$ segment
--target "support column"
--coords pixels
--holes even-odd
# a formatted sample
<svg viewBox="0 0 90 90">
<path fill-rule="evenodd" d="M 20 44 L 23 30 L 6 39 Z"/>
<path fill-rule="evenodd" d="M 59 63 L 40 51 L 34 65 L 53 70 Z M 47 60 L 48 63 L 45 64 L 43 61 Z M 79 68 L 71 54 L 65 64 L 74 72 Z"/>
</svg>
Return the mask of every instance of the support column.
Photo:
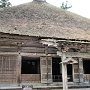
<svg viewBox="0 0 90 90">
<path fill-rule="evenodd" d="M 62 75 L 63 86 L 63 90 L 68 90 L 68 89 L 67 76 L 67 65 L 68 64 L 64 63 L 63 62 L 66 58 L 65 53 L 62 53 Z"/>
<path fill-rule="evenodd" d="M 21 59 L 22 61 L 21 52 L 20 54 L 22 42 L 17 42 L 17 47 L 18 53 L 17 64 L 16 69 L 17 67 L 17 82 L 18 86 L 20 86 L 21 80 Z"/>
<path fill-rule="evenodd" d="M 82 83 L 83 83 L 83 62 L 82 58 L 79 58 L 79 82 Z"/>
<path fill-rule="evenodd" d="M 16 65 L 17 71 L 17 81 L 18 87 L 20 85 L 21 81 L 21 56 L 19 52 L 17 60 L 17 67 Z"/>
</svg>

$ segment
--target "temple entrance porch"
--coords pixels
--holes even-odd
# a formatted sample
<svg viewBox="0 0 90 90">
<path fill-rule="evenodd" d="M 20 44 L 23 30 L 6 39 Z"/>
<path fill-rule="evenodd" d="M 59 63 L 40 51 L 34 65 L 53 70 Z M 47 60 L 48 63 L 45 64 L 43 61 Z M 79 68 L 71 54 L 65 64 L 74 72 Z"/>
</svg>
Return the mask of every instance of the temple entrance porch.
<svg viewBox="0 0 90 90">
<path fill-rule="evenodd" d="M 62 82 L 62 69 L 61 58 L 60 57 L 58 58 L 52 58 L 52 78 L 53 76 L 52 80 L 53 78 L 53 82 Z M 73 68 L 72 64 L 67 64 L 67 72 L 68 82 L 73 82 Z"/>
</svg>

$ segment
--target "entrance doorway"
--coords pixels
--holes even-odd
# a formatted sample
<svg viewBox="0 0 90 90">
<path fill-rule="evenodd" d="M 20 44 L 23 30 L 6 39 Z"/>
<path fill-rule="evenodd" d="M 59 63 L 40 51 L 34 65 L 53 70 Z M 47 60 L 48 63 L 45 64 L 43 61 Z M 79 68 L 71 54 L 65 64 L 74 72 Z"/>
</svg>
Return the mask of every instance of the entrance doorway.
<svg viewBox="0 0 90 90">
<path fill-rule="evenodd" d="M 62 82 L 62 68 L 61 59 L 62 58 L 58 57 L 59 58 L 56 57 L 52 58 L 52 72 L 53 82 Z M 73 80 L 73 73 L 72 64 L 67 64 L 67 72 L 68 82 L 72 82 Z"/>
<path fill-rule="evenodd" d="M 72 68 L 72 64 L 68 64 L 67 67 L 67 74 L 68 82 L 72 82 L 73 80 L 73 74 L 72 70 L 73 72 Z"/>
<path fill-rule="evenodd" d="M 84 77 L 84 82 L 85 82 L 89 83 L 90 81 L 90 59 L 83 59 L 83 65 Z"/>
<path fill-rule="evenodd" d="M 83 63 L 84 74 L 90 74 L 90 59 L 85 59 L 84 58 Z"/>
<path fill-rule="evenodd" d="M 62 70 L 60 62 L 61 62 L 61 58 L 52 58 L 52 70 L 53 82 L 61 82 L 62 80 Z"/>
</svg>

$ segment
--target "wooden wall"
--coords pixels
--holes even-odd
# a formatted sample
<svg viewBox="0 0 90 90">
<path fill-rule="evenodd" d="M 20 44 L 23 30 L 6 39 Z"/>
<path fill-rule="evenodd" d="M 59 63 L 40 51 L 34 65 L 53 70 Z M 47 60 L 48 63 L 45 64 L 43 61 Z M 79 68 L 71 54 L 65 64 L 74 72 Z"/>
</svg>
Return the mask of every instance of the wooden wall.
<svg viewBox="0 0 90 90">
<path fill-rule="evenodd" d="M 73 73 L 74 75 L 73 74 L 74 78 L 73 76 L 74 82 L 79 82 L 79 68 L 78 63 L 74 64 L 73 65 L 73 71 L 74 69 Z"/>
<path fill-rule="evenodd" d="M 7 83 L 16 83 L 17 79 L 16 74 L 16 60 L 17 60 L 16 56 L 8 55 L 0 55 L 0 83 L 4 83 L 2 82 Z"/>
<path fill-rule="evenodd" d="M 15 55 L 7 54 L 9 55 L 3 54 L 5 53 L 9 53 L 7 52 L 13 53 L 14 53 L 14 52 L 19 54 L 20 53 L 28 53 L 28 55 L 31 53 L 35 54 L 36 52 L 37 54 L 40 53 L 41 55 L 40 61 L 41 69 L 41 75 L 39 74 L 22 74 L 20 77 L 21 82 L 40 82 L 45 83 L 49 82 L 47 81 L 52 82 L 52 59 L 52 54 L 57 54 L 57 49 L 54 47 L 48 47 L 47 51 L 48 52 L 46 53 L 51 55 L 51 57 L 47 57 L 43 56 L 43 53 L 44 55 L 46 51 L 45 50 L 45 45 L 40 44 L 38 38 L 36 37 L 32 38 L 34 37 L 25 37 L 27 38 L 20 36 L 21 37 L 17 36 L 10 36 L 6 37 L 7 35 L 5 36 L 6 38 L 1 39 L 0 44 L 0 53 L 4 53 L 1 55 L 0 56 L 0 83 L 17 83 L 17 68 L 16 68 L 18 60 L 17 56 Z M 79 44 L 79 46 L 75 45 L 77 46 L 70 44 L 72 45 L 70 45 L 65 48 L 69 47 L 70 48 L 74 48 L 74 46 L 77 50 L 78 48 L 82 51 L 79 52 L 90 52 L 90 45 L 87 45 L 83 46 L 85 45 L 80 46 Z M 78 63 L 73 65 L 74 69 L 74 81 L 77 81 L 78 83 L 79 78 Z M 48 61 L 50 62 L 47 62 L 47 58 L 49 59 Z M 48 64 L 48 69 L 47 67 Z M 47 74 L 48 71 L 48 75 Z M 48 76 L 48 80 L 47 79 Z M 66 44 L 65 45 L 66 47 Z"/>
<path fill-rule="evenodd" d="M 20 52 L 23 53 L 40 53 L 45 54 L 45 47 L 34 47 L 36 46 L 27 47 L 23 46 L 25 47 L 22 46 L 20 49 Z M 5 47 L 0 47 L 0 52 L 18 52 L 18 47 L 10 46 L 3 46 Z M 47 51 L 48 53 L 49 54 L 56 54 L 57 50 L 56 48 L 50 47 L 50 49 L 49 47 Z"/>
<path fill-rule="evenodd" d="M 22 74 L 21 77 L 21 82 L 24 83 L 35 83 L 33 82 L 37 83 L 40 83 L 41 81 L 41 75 L 39 74 Z"/>
<path fill-rule="evenodd" d="M 40 61 L 41 73 L 41 83 L 52 83 L 52 57 L 40 57 Z"/>
</svg>

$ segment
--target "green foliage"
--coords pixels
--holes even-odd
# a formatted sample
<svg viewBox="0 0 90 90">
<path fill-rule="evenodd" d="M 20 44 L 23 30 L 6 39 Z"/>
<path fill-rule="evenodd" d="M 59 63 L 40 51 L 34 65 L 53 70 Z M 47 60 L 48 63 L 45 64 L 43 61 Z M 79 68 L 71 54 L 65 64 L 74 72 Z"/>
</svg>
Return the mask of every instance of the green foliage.
<svg viewBox="0 0 90 90">
<path fill-rule="evenodd" d="M 64 2 L 62 2 L 61 8 L 65 10 L 66 10 L 72 7 L 73 6 L 68 6 L 68 1 Z"/>
<path fill-rule="evenodd" d="M 11 5 L 12 4 L 8 1 L 10 0 L 0 0 L 0 8 L 10 7 Z"/>
</svg>

